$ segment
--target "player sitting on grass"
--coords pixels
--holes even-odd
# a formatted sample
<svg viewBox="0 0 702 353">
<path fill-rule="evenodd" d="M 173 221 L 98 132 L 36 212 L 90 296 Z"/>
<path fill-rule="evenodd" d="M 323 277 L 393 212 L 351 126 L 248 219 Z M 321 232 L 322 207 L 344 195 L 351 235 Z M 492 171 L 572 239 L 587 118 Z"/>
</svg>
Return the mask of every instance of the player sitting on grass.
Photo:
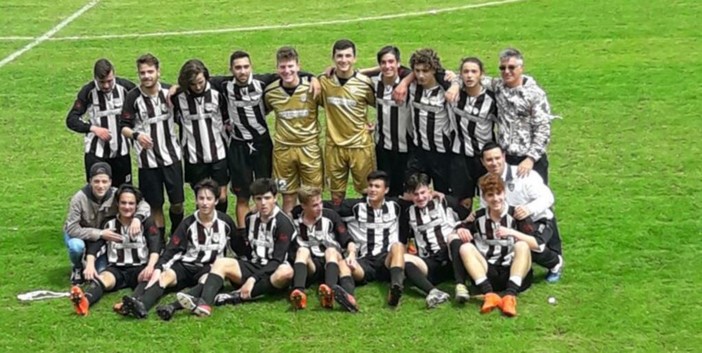
<svg viewBox="0 0 702 353">
<path fill-rule="evenodd" d="M 86 281 L 90 281 L 85 291 L 77 285 L 72 287 L 70 298 L 77 314 L 83 316 L 88 315 L 89 307 L 98 302 L 102 296 L 104 292 L 110 292 L 129 287 L 137 292 L 142 292 L 153 272 L 161 250 L 160 233 L 151 218 L 147 218 L 141 226 L 141 232 L 130 236 L 129 228 L 136 213 L 137 206 L 142 199 L 141 193 L 130 184 L 124 184 L 118 189 L 115 199 L 118 209 L 118 213 L 116 217 L 106 222 L 103 232 L 110 234 L 112 241 L 101 239 L 87 244 L 87 264 L 84 272 Z M 106 249 L 107 265 L 106 269 L 98 274 L 95 265 L 97 255 L 104 246 Z M 121 304 L 117 304 L 114 310 L 121 310 Z"/>
<path fill-rule="evenodd" d="M 454 229 L 458 218 L 457 212 L 461 212 L 467 216 L 468 210 L 459 205 L 457 200 L 447 195 L 442 199 L 436 197 L 430 188 L 430 178 L 425 174 L 421 173 L 410 176 L 405 183 L 406 192 L 412 196 L 413 204 L 402 214 L 400 226 L 400 235 L 414 238 L 418 249 L 417 256 L 405 253 L 405 274 L 411 283 L 426 294 L 426 302 L 427 308 L 433 308 L 440 304 L 445 302 L 450 298 L 448 294 L 436 288 L 435 284 L 450 276 L 451 270 L 448 254 L 447 238 L 455 233 Z"/>
<path fill-rule="evenodd" d="M 163 254 L 156 265 L 156 269 L 150 280 L 149 285 L 142 295 L 126 296 L 123 299 L 125 310 L 131 315 L 137 318 L 145 318 L 149 309 L 153 306 L 164 293 L 167 288 L 181 289 L 194 286 L 193 291 L 197 291 L 200 287 L 195 286 L 203 282 L 203 278 L 210 270 L 211 264 L 218 258 L 224 254 L 228 239 L 235 228 L 233 220 L 226 214 L 215 210 L 219 194 L 219 185 L 210 179 L 205 179 L 195 186 L 197 210 L 190 216 L 183 220 L 171 237 Z M 160 311 L 159 316 L 163 317 Z"/>
<path fill-rule="evenodd" d="M 233 239 L 233 243 L 239 243 L 243 241 L 248 244 L 244 253 L 246 258 L 220 258 L 213 265 L 199 297 L 185 293 L 178 293 L 177 297 L 182 306 L 199 316 L 210 316 L 212 304 L 221 305 L 230 304 L 234 305 L 253 300 L 265 294 L 288 288 L 293 275 L 293 269 L 286 261 L 290 246 L 296 235 L 292 220 L 276 205 L 277 185 L 273 179 L 265 178 L 254 181 L 250 187 L 250 192 L 255 201 L 256 211 L 246 215 L 245 229 L 246 239 Z M 237 285 L 241 285 L 241 288 L 230 293 L 216 294 L 222 288 L 225 277 Z"/>
<path fill-rule="evenodd" d="M 531 250 L 538 248 L 537 240 L 530 234 L 534 224 L 529 220 L 519 221 L 514 217 L 515 209 L 506 204 L 505 185 L 500 176 L 489 174 L 480 179 L 479 184 L 481 195 L 488 207 L 476 211 L 474 222 L 465 228 L 458 229 L 457 234 L 450 236 L 450 251 L 457 283 L 457 290 L 466 283 L 466 270 L 474 283 L 484 295 L 484 301 L 480 313 L 487 313 L 499 307 L 506 316 L 516 316 L 516 295 L 530 287 L 533 277 L 531 266 Z M 496 292 L 504 290 L 504 297 L 500 297 Z"/>
<path fill-rule="evenodd" d="M 359 311 L 353 294 L 355 286 L 348 263 L 355 261 L 356 253 L 356 245 L 348 233 L 345 225 L 338 214 L 331 209 L 323 208 L 322 197 L 322 190 L 316 187 L 302 186 L 297 192 L 300 205 L 295 207 L 292 212 L 294 225 L 298 234 L 295 247 L 297 247 L 294 267 L 293 288 L 290 299 L 294 309 L 305 309 L 307 302 L 305 288 L 312 282 L 324 279 L 318 290 L 322 308 L 332 309 L 334 298 L 346 310 L 353 312 Z M 345 260 L 341 252 L 344 247 L 348 255 Z"/>
</svg>

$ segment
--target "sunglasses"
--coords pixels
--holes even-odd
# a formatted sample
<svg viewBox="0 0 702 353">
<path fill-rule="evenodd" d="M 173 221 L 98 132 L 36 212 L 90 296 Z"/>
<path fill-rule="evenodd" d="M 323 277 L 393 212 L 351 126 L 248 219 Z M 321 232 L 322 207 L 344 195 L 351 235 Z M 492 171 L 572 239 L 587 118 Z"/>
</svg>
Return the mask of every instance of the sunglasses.
<svg viewBox="0 0 702 353">
<path fill-rule="evenodd" d="M 502 71 L 507 71 L 505 70 L 513 71 L 517 68 L 521 66 L 519 65 L 510 65 L 504 66 L 506 65 L 501 65 L 500 67 L 499 65 L 499 70 Z"/>
</svg>

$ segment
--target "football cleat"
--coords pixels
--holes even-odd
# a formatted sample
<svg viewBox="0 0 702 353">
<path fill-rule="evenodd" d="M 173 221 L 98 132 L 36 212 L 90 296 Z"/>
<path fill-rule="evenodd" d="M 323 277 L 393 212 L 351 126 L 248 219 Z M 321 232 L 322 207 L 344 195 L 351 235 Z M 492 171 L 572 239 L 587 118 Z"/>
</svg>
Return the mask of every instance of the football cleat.
<svg viewBox="0 0 702 353">
<path fill-rule="evenodd" d="M 89 302 L 85 296 L 83 290 L 77 285 L 72 287 L 70 293 L 70 297 L 69 297 L 73 304 L 75 310 L 78 315 L 83 316 L 88 315 L 89 311 Z"/>
<path fill-rule="evenodd" d="M 218 294 L 215 298 L 215 306 L 230 305 L 237 305 L 243 302 L 239 291 L 233 291 L 229 293 L 224 293 Z"/>
<path fill-rule="evenodd" d="M 166 305 L 161 305 L 156 308 L 156 312 L 159 317 L 160 318 L 164 321 L 170 321 L 173 316 L 175 312 L 175 308 L 171 305 L 170 304 Z"/>
<path fill-rule="evenodd" d="M 426 298 L 426 304 L 428 309 L 432 309 L 443 303 L 447 302 L 450 298 L 449 294 L 438 289 L 434 287 L 429 293 Z"/>
<path fill-rule="evenodd" d="M 80 268 L 74 267 L 71 272 L 70 279 L 72 285 L 78 285 L 83 284 L 85 280 L 83 274 L 83 268 Z"/>
<path fill-rule="evenodd" d="M 553 284 L 559 282 L 562 276 L 562 274 L 564 266 L 564 261 L 561 255 L 558 256 L 559 260 L 560 260 L 558 265 L 548 271 L 544 280 L 548 283 Z"/>
<path fill-rule="evenodd" d="M 147 315 L 147 311 L 144 305 L 141 301 L 136 298 L 128 296 L 124 296 L 122 301 L 123 301 L 124 310 L 134 317 L 138 319 L 144 319 Z"/>
<path fill-rule="evenodd" d="M 334 293 L 329 286 L 325 284 L 321 284 L 318 289 L 319 299 L 320 297 L 320 303 L 321 307 L 328 309 L 333 309 L 333 303 L 335 298 Z"/>
<path fill-rule="evenodd" d="M 402 295 L 403 289 L 401 285 L 396 284 L 392 284 L 390 290 L 389 288 L 388 297 L 388 305 L 392 307 L 397 307 L 399 304 L 400 299 Z"/>
<path fill-rule="evenodd" d="M 470 296 L 468 288 L 463 284 L 457 284 L 455 288 L 455 299 L 457 303 L 462 304 L 466 302 L 470 299 Z"/>
<path fill-rule="evenodd" d="M 122 302 L 118 302 L 114 304 L 112 308 L 114 312 L 123 316 L 125 316 L 129 315 L 129 313 L 126 309 L 126 308 Z"/>
<path fill-rule="evenodd" d="M 501 306 L 502 298 L 501 300 L 500 296 L 495 293 L 491 292 L 485 294 L 483 299 L 484 301 L 480 311 L 483 315 L 484 314 L 491 312 L 492 310 Z"/>
<path fill-rule="evenodd" d="M 289 299 L 290 298 L 291 303 L 294 310 L 301 310 L 306 308 L 307 304 L 307 297 L 305 293 L 301 290 L 300 289 L 296 289 L 291 292 Z"/>
<path fill-rule="evenodd" d="M 513 295 L 507 295 L 502 298 L 500 309 L 502 310 L 503 314 L 509 317 L 513 317 L 517 315 L 516 307 L 517 303 L 516 297 Z"/>
<path fill-rule="evenodd" d="M 351 313 L 355 313 L 359 311 L 358 305 L 354 296 L 347 292 L 343 287 L 339 285 L 335 285 L 333 288 L 333 292 L 334 300 L 343 308 Z"/>
</svg>

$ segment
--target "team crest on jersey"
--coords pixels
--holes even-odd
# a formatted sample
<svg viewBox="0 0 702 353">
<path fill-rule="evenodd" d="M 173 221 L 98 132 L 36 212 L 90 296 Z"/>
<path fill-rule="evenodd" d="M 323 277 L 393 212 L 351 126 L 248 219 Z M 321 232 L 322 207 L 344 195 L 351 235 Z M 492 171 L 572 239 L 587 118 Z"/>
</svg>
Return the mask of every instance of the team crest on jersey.
<svg viewBox="0 0 702 353">
<path fill-rule="evenodd" d="M 514 182 L 509 182 L 508 184 L 508 188 L 510 192 L 514 191 L 515 187 Z"/>
<path fill-rule="evenodd" d="M 214 233 L 212 236 L 212 241 L 215 243 L 219 243 L 220 239 L 220 234 L 218 233 Z"/>
<path fill-rule="evenodd" d="M 307 102 L 307 95 L 302 95 L 300 98 L 300 102 L 304 103 Z"/>
</svg>

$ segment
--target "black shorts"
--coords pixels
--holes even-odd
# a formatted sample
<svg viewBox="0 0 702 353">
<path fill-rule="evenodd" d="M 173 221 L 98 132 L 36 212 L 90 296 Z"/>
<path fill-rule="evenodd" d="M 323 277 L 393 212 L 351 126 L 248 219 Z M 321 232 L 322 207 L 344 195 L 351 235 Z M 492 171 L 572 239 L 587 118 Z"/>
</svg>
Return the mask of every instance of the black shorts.
<svg viewBox="0 0 702 353">
<path fill-rule="evenodd" d="M 435 285 L 448 280 L 453 279 L 453 275 L 451 262 L 449 260 L 447 252 L 438 254 L 424 258 L 419 258 L 423 260 L 426 265 L 428 270 L 427 277 L 430 282 Z"/>
<path fill-rule="evenodd" d="M 312 256 L 311 259 L 314 264 L 315 269 L 314 273 L 308 271 L 308 274 L 306 282 L 306 287 L 310 286 L 314 283 L 320 283 L 324 282 L 325 274 L 325 264 L 326 266 L 325 258 L 316 257 Z"/>
<path fill-rule="evenodd" d="M 539 160 L 534 163 L 533 167 L 533 171 L 535 171 L 543 178 L 544 184 L 548 185 L 548 168 L 549 164 L 548 159 L 546 153 L 544 153 Z M 518 165 L 527 157 L 525 156 L 506 155 L 506 163 L 510 165 Z"/>
<path fill-rule="evenodd" d="M 511 268 L 508 266 L 503 266 L 488 264 L 487 278 L 493 288 L 494 292 L 500 292 L 506 290 L 509 281 Z M 533 271 L 530 269 L 526 276 L 522 280 L 522 284 L 520 288 L 519 287 L 519 292 L 522 292 L 528 289 L 531 285 L 533 281 Z"/>
<path fill-rule="evenodd" d="M 109 291 L 116 291 L 127 287 L 133 289 L 138 285 L 138 276 L 141 272 L 146 266 L 145 265 L 137 266 L 120 266 L 108 265 L 104 272 L 110 272 L 115 278 L 115 283 L 114 287 Z"/>
<path fill-rule="evenodd" d="M 117 187 L 125 183 L 132 183 L 132 176 L 131 159 L 129 154 L 123 156 L 112 158 L 100 158 L 91 153 L 84 154 L 84 162 L 86 175 L 86 179 L 89 183 L 89 171 L 93 164 L 100 162 L 105 162 L 110 165 L 112 172 L 112 186 Z"/>
<path fill-rule="evenodd" d="M 254 263 L 243 259 L 237 259 L 238 263 L 241 273 L 241 282 L 239 285 L 247 281 L 249 278 L 254 276 L 263 266 Z"/>
<path fill-rule="evenodd" d="M 374 281 L 389 281 L 390 277 L 389 269 L 385 266 L 385 262 L 387 257 L 387 253 L 384 253 L 377 256 L 368 256 L 358 259 L 357 261 L 359 265 L 364 270 L 364 276 L 363 280 L 359 281 L 359 284 L 362 284 Z"/>
<path fill-rule="evenodd" d="M 256 179 L 263 178 L 270 178 L 272 174 L 272 153 L 273 147 L 270 135 L 267 134 L 254 141 L 244 141 L 232 140 L 229 145 L 228 150 L 228 161 L 229 173 L 231 180 L 231 191 L 238 197 L 247 198 L 251 197 L 249 189 L 250 184 Z"/>
<path fill-rule="evenodd" d="M 428 151 L 416 147 L 412 149 L 408 160 L 405 177 L 418 173 L 422 173 L 426 174 L 431 178 L 434 189 L 445 194 L 452 194 L 451 185 L 451 174 L 452 170 L 451 165 L 453 161 L 453 154 L 449 152 L 444 153 Z"/>
<path fill-rule="evenodd" d="M 171 268 L 175 273 L 177 282 L 176 291 L 186 288 L 192 287 L 196 285 L 201 277 L 209 273 L 212 265 L 207 265 L 179 262 L 173 264 Z"/>
<path fill-rule="evenodd" d="M 184 167 L 185 181 L 189 183 L 194 190 L 195 185 L 206 178 L 210 178 L 217 182 L 221 186 L 226 186 L 229 182 L 229 173 L 227 160 L 223 159 L 212 163 L 191 164 L 187 162 L 184 163 Z"/>
<path fill-rule="evenodd" d="M 139 169 L 139 188 L 148 204 L 153 208 L 159 208 L 163 206 L 164 202 L 164 185 L 166 190 L 170 204 L 179 204 L 184 202 L 183 175 L 180 160 L 172 165 L 158 168 Z"/>
<path fill-rule="evenodd" d="M 409 152 L 398 152 L 385 149 L 381 146 L 376 146 L 375 151 L 376 151 L 377 169 L 384 171 L 389 175 L 390 181 L 390 189 L 387 195 L 390 197 L 402 195 L 404 191 L 405 171 L 409 157 Z"/>
<path fill-rule="evenodd" d="M 475 197 L 479 178 L 488 173 L 487 172 L 478 156 L 471 157 L 460 155 L 454 155 L 454 162 L 452 163 L 451 186 L 453 192 L 453 196 L 460 200 Z"/>
</svg>

